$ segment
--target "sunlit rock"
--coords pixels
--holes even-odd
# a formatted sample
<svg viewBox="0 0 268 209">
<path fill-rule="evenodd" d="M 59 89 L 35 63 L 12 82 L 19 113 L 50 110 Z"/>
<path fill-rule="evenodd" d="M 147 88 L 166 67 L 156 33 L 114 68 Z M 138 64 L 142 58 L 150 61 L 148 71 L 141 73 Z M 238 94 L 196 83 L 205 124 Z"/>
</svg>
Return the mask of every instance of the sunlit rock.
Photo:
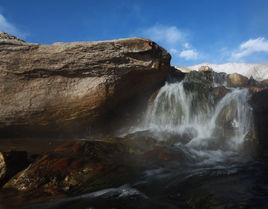
<svg viewBox="0 0 268 209">
<path fill-rule="evenodd" d="M 170 70 L 170 55 L 162 48 L 152 41 L 139 38 L 133 38 L 107 41 L 91 42 L 57 43 L 50 45 L 40 45 L 27 43 L 12 36 L 1 32 L 0 37 L 0 124 L 1 136 L 8 135 L 21 135 L 76 134 L 87 133 L 89 129 L 93 130 L 97 127 L 106 128 L 105 123 L 112 122 L 107 119 L 112 113 L 116 115 L 125 107 L 127 102 L 134 102 L 149 95 L 163 84 Z"/>
<path fill-rule="evenodd" d="M 232 73 L 234 74 L 229 74 L 227 77 L 227 85 L 230 87 L 246 87 L 248 84 L 248 78 L 244 76 L 237 73 Z"/>
</svg>

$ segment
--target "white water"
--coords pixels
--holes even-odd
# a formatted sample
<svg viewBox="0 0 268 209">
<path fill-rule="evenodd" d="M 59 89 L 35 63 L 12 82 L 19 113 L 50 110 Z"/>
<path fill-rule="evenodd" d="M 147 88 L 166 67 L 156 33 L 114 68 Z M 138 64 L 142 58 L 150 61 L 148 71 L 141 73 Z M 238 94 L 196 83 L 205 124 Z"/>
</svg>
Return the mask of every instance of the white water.
<svg viewBox="0 0 268 209">
<path fill-rule="evenodd" d="M 239 153 L 247 140 L 250 140 L 248 136 L 253 130 L 252 112 L 251 108 L 247 103 L 249 95 L 247 89 L 233 89 L 228 93 L 214 106 L 210 103 L 211 96 L 207 94 L 207 99 L 202 100 L 198 97 L 197 92 L 184 91 L 183 81 L 179 83 L 167 83 L 159 91 L 154 101 L 148 109 L 146 117 L 141 128 L 134 130 L 148 130 L 157 136 L 158 134 L 160 140 L 165 140 L 163 133 L 171 133 L 177 136 L 178 140 L 177 145 L 182 146 L 195 157 L 201 159 L 206 163 L 221 161 L 225 159 L 230 155 Z M 185 137 L 189 138 L 186 144 L 184 141 Z M 180 137 L 182 140 L 180 143 Z"/>
</svg>

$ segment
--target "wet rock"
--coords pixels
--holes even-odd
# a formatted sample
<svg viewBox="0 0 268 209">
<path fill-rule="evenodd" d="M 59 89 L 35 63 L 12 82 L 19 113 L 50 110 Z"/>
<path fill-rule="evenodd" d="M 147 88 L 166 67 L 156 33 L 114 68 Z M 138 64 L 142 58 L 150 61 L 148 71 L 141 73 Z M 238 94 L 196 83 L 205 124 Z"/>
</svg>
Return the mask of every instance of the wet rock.
<svg viewBox="0 0 268 209">
<path fill-rule="evenodd" d="M 96 141 L 80 141 L 73 143 L 68 143 L 55 149 L 54 151 L 44 155 L 32 164 L 25 170 L 21 172 L 4 186 L 6 188 L 15 188 L 19 191 L 29 192 L 32 191 L 41 191 L 50 194 L 57 194 L 62 192 L 69 191 L 74 188 L 77 189 L 91 179 L 102 173 L 108 172 L 108 168 L 110 170 L 115 169 L 117 165 L 115 159 L 117 159 L 121 156 L 123 161 L 125 151 L 121 144 L 119 143 Z"/>
<path fill-rule="evenodd" d="M 191 71 L 191 72 L 185 75 L 184 82 L 194 83 L 198 83 L 204 85 L 212 87 L 213 85 L 213 71 Z"/>
<path fill-rule="evenodd" d="M 250 87 L 255 87 L 260 86 L 260 83 L 253 78 L 253 76 L 251 76 L 248 80 L 247 86 L 248 85 Z"/>
<path fill-rule="evenodd" d="M 15 174 L 24 169 L 29 165 L 29 161 L 28 159 L 27 152 L 21 151 L 10 151 L 8 152 L 0 152 L 0 186 L 2 186 L 4 184 L 15 175 Z"/>
<path fill-rule="evenodd" d="M 221 86 L 226 86 L 227 78 L 227 74 L 223 72 L 218 72 L 220 73 L 216 72 L 215 72 L 214 71 L 213 76 L 214 87 Z"/>
<path fill-rule="evenodd" d="M 253 108 L 254 112 L 254 118 L 256 129 L 257 129 L 256 134 L 260 144 L 259 149 L 259 154 L 268 159 L 268 151 L 267 153 L 268 145 L 268 139 L 267 141 L 268 135 L 268 131 L 267 127 L 268 121 L 268 90 L 267 88 L 252 94 L 252 96 L 250 102 Z"/>
<path fill-rule="evenodd" d="M 171 67 L 170 70 L 169 78 L 169 82 L 178 82 L 183 80 L 185 76 L 185 73 L 178 69 L 174 67 Z"/>
<path fill-rule="evenodd" d="M 230 89 L 227 89 L 227 88 L 223 86 L 218 86 L 220 87 L 214 87 L 212 91 L 213 98 L 217 101 L 215 102 L 217 102 L 222 98 L 228 93 L 230 92 Z"/>
<path fill-rule="evenodd" d="M 92 191 L 113 186 L 117 186 L 130 181 L 138 172 L 151 167 L 163 165 L 167 161 L 178 161 L 184 157 L 180 152 L 166 147 L 158 143 L 154 140 L 134 140 L 128 138 L 124 139 L 114 139 L 105 141 L 101 140 L 88 141 L 84 140 L 80 141 L 67 143 L 44 155 L 39 158 L 26 169 L 19 173 L 3 186 L 6 189 L 12 189 L 29 194 L 33 192 L 41 193 L 47 195 L 56 195 L 68 193 L 78 193 L 86 191 Z"/>
<path fill-rule="evenodd" d="M 0 33 L 0 128 L 1 136 L 16 134 L 21 135 L 47 135 L 88 133 L 88 129 L 94 130 L 98 127 L 103 128 L 110 122 L 111 114 L 117 115 L 126 107 L 128 102 L 133 103 L 148 96 L 163 84 L 170 70 L 170 55 L 162 48 L 152 41 L 139 38 L 134 38 L 97 42 L 56 43 L 51 45 L 41 45 L 26 43 L 12 36 Z"/>
<path fill-rule="evenodd" d="M 227 77 L 227 83 L 228 87 L 246 87 L 248 84 L 248 78 L 242 75 L 237 73 L 232 73 L 234 74 L 229 74 Z"/>
<path fill-rule="evenodd" d="M 251 86 L 248 88 L 251 93 L 254 94 L 260 92 L 264 90 L 264 88 L 260 86 Z"/>
</svg>

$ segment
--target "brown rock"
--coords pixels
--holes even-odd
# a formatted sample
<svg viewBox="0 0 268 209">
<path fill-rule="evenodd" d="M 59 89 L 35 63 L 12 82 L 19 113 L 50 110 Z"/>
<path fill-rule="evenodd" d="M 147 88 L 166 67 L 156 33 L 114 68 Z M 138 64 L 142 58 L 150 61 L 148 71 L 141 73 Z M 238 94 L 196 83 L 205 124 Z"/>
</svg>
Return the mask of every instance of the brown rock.
<svg viewBox="0 0 268 209">
<path fill-rule="evenodd" d="M 78 142 L 67 143 L 54 150 L 54 151 L 44 155 L 37 160 L 25 170 L 21 172 L 4 186 L 6 188 L 14 188 L 19 191 L 29 192 L 34 191 L 44 192 L 48 194 L 58 194 L 62 192 L 70 191 L 72 189 L 78 189 L 80 186 L 85 185 L 91 178 L 91 180 L 98 175 L 104 174 L 109 171 L 116 168 L 119 165 L 115 159 L 124 158 L 125 149 L 120 143 L 97 141 L 76 141 Z"/>
<path fill-rule="evenodd" d="M 225 88 L 227 87 L 221 86 L 217 86 L 219 87 L 214 87 L 212 91 L 213 98 L 218 102 L 219 100 L 223 98 L 226 94 L 230 92 L 230 89 Z"/>
<path fill-rule="evenodd" d="M 170 55 L 162 48 L 150 40 L 135 38 L 96 42 L 57 43 L 52 45 L 39 45 L 26 43 L 11 36 L 1 33 L 0 38 L 0 127 L 1 135 L 26 134 L 71 133 L 84 133 L 89 129 L 99 125 L 104 126 L 103 122 L 108 117 L 111 110 L 118 113 L 127 101 L 145 97 L 162 85 L 169 71 Z"/>
<path fill-rule="evenodd" d="M 6 189 L 14 189 L 25 194 L 36 193 L 46 194 L 45 196 L 64 194 L 71 192 L 79 193 L 81 191 L 94 191 L 102 188 L 106 188 L 111 186 L 124 184 L 128 182 L 139 172 L 141 172 L 145 169 L 150 169 L 150 166 L 154 167 L 165 164 L 168 160 L 176 162 L 184 157 L 181 153 L 175 150 L 159 144 L 154 140 L 149 138 L 145 140 L 119 139 L 107 140 L 106 141 L 100 140 L 87 141 L 85 140 L 67 143 L 44 155 L 34 162 L 26 169 L 19 173 L 8 182 L 4 187 Z"/>
<path fill-rule="evenodd" d="M 211 67 L 207 66 L 201 66 L 198 70 L 198 71 L 203 72 L 213 72 L 213 69 Z"/>
<path fill-rule="evenodd" d="M 229 74 L 227 77 L 227 83 L 228 87 L 246 87 L 248 84 L 248 78 L 244 76 L 237 73 L 232 73 L 234 74 Z"/>
</svg>

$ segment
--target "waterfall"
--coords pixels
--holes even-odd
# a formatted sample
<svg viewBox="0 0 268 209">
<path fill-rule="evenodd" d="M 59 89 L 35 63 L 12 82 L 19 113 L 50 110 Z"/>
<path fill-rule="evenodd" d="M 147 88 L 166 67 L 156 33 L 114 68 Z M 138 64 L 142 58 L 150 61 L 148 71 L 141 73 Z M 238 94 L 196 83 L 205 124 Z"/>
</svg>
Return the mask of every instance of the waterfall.
<svg viewBox="0 0 268 209">
<path fill-rule="evenodd" d="M 177 82 L 175 83 L 166 83 L 159 91 L 153 102 L 149 107 L 143 123 L 139 130 L 146 130 L 151 132 L 161 140 L 165 140 L 167 135 L 170 134 L 177 137 L 176 144 L 189 151 L 198 158 L 203 157 L 208 160 L 218 160 L 224 158 L 231 153 L 238 153 L 244 145 L 246 141 L 250 139 L 253 129 L 252 109 L 248 103 L 249 94 L 247 89 L 230 89 L 229 93 L 222 97 L 219 101 L 215 102 L 213 96 L 209 93 L 204 96 L 200 96 L 198 92 L 186 90 L 183 82 Z"/>
</svg>

